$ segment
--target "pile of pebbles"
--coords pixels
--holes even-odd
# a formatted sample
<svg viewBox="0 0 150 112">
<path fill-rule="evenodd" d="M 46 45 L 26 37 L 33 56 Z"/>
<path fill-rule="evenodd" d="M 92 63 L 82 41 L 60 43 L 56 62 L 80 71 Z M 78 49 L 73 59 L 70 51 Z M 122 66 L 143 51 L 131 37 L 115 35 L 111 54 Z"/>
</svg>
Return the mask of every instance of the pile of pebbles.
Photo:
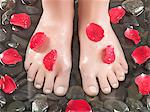
<svg viewBox="0 0 150 112">
<path fill-rule="evenodd" d="M 93 112 L 150 112 L 150 95 L 143 96 L 139 94 L 138 89 L 134 82 L 134 78 L 141 73 L 150 74 L 150 59 L 145 64 L 141 65 L 136 65 L 131 57 L 132 51 L 138 46 L 134 44 L 129 40 L 126 39 L 123 34 L 125 30 L 128 26 L 132 26 L 139 31 L 142 38 L 140 45 L 146 45 L 150 46 L 150 0 L 111 0 L 110 7 L 115 7 L 121 5 L 129 12 L 125 16 L 121 21 L 120 24 L 112 25 L 124 50 L 129 66 L 129 73 L 125 81 L 121 83 L 119 88 L 112 90 L 112 94 L 106 95 L 100 92 L 98 96 L 94 97 L 90 97 L 86 95 L 82 89 L 80 73 L 78 68 L 79 52 L 79 43 L 77 31 L 77 11 L 78 3 L 79 2 L 75 1 L 75 9 L 74 30 L 72 52 L 73 50 L 73 67 L 71 75 L 70 87 L 65 97 L 59 97 L 53 94 L 44 95 L 41 90 L 36 89 L 31 82 L 27 82 L 26 76 L 26 72 L 24 69 L 23 62 L 19 63 L 15 65 L 8 66 L 0 64 L 0 74 L 7 74 L 11 76 L 15 81 L 17 85 L 17 90 L 9 95 L 4 93 L 0 90 L 0 112 L 60 112 L 64 112 L 68 101 L 72 99 L 84 99 L 91 105 Z M 29 40 L 33 33 L 38 23 L 42 13 L 42 9 L 41 0 L 0 0 L 0 13 L 1 17 L 0 22 L 0 53 L 9 48 L 13 48 L 17 49 L 22 56 L 25 57 L 25 53 Z M 28 29 L 23 29 L 19 27 L 14 26 L 9 23 L 10 16 L 15 13 L 23 13 L 30 14 L 32 26 Z"/>
</svg>

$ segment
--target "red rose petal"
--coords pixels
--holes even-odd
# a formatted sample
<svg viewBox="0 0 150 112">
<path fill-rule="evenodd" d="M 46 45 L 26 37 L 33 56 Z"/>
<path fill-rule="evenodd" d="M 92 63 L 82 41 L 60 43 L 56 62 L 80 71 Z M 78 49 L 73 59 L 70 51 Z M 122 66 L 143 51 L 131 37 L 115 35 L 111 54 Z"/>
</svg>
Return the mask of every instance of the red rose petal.
<svg viewBox="0 0 150 112">
<path fill-rule="evenodd" d="M 12 48 L 6 50 L 1 54 L 0 59 L 2 62 L 2 63 L 10 65 L 8 64 L 15 64 L 22 61 L 22 59 L 21 55 L 19 55 L 18 51 Z"/>
<path fill-rule="evenodd" d="M 10 94 L 15 91 L 15 90 L 17 87 L 13 79 L 9 76 L 5 75 L 2 79 L 3 80 L 3 84 L 2 89 L 5 93 Z"/>
<path fill-rule="evenodd" d="M 52 50 L 44 57 L 43 62 L 43 63 L 45 67 L 48 71 L 52 71 L 53 69 L 53 67 L 57 58 L 57 51 L 56 50 Z"/>
<path fill-rule="evenodd" d="M 13 14 L 10 19 L 10 23 L 14 25 L 19 26 L 25 29 L 28 29 L 30 27 L 31 23 L 30 16 L 25 13 L 21 13 L 17 14 Z"/>
<path fill-rule="evenodd" d="M 150 92 L 150 76 L 143 74 L 140 75 L 135 78 L 135 82 L 138 86 L 139 90 L 139 94 L 140 93 L 143 95 L 148 95 Z"/>
<path fill-rule="evenodd" d="M 109 10 L 110 21 L 115 24 L 119 23 L 119 22 L 124 16 L 126 12 L 121 6 L 116 7 L 112 8 Z"/>
<path fill-rule="evenodd" d="M 38 32 L 34 35 L 33 35 L 30 41 L 30 48 L 35 51 L 39 50 L 39 48 L 43 46 L 43 45 L 46 41 L 48 38 L 43 32 Z"/>
<path fill-rule="evenodd" d="M 91 23 L 87 26 L 86 31 L 86 33 L 88 37 L 91 41 L 97 42 L 101 40 L 104 36 L 104 31 L 102 27 L 97 24 L 93 23 Z"/>
<path fill-rule="evenodd" d="M 141 36 L 140 38 L 138 30 L 133 29 L 129 28 L 128 27 L 124 33 L 125 37 L 133 41 L 134 41 L 135 44 L 138 44 L 141 40 Z"/>
<path fill-rule="evenodd" d="M 84 100 L 70 100 L 68 103 L 67 107 L 66 108 L 66 112 L 92 112 L 92 110 L 89 104 Z"/>
<path fill-rule="evenodd" d="M 135 63 L 140 64 L 142 64 L 146 62 L 150 57 L 150 48 L 147 46 L 141 46 L 137 48 L 133 51 L 132 56 L 133 60 L 134 58 Z"/>
<path fill-rule="evenodd" d="M 1 80 L 0 78 L 0 88 L 2 88 L 3 82 L 2 78 Z"/>
<path fill-rule="evenodd" d="M 109 45 L 104 49 L 103 54 L 103 62 L 109 64 L 113 63 L 115 61 L 115 57 L 114 48 L 110 45 Z"/>
</svg>

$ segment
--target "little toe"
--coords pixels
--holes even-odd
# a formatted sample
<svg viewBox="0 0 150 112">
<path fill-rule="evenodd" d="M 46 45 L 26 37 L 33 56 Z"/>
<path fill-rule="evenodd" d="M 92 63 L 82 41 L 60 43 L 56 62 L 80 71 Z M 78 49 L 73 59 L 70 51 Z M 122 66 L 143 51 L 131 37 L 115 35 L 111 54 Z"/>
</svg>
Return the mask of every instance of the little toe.
<svg viewBox="0 0 150 112">
<path fill-rule="evenodd" d="M 44 79 L 44 72 L 42 68 L 40 69 L 39 70 L 36 76 L 34 84 L 37 89 L 41 89 L 43 85 Z"/>
<path fill-rule="evenodd" d="M 109 72 L 107 76 L 110 84 L 113 88 L 118 88 L 119 84 L 118 80 L 114 72 L 110 71 L 112 72 Z"/>
<path fill-rule="evenodd" d="M 123 69 L 121 65 L 119 64 L 117 64 L 114 69 L 114 71 L 118 80 L 120 81 L 124 81 L 125 79 L 125 74 Z"/>
<path fill-rule="evenodd" d="M 122 67 L 123 68 L 125 73 L 127 74 L 128 72 L 128 65 L 124 57 L 121 57 L 120 63 Z"/>
<path fill-rule="evenodd" d="M 52 93 L 54 82 L 55 76 L 54 72 L 48 72 L 50 73 L 46 73 L 45 79 L 45 83 L 43 88 L 43 92 L 46 94 Z"/>
<path fill-rule="evenodd" d="M 90 96 L 95 96 L 99 93 L 99 89 L 98 84 L 96 78 L 97 77 L 93 74 L 92 76 L 89 76 L 88 72 L 87 74 L 83 76 L 83 75 L 82 73 L 82 78 L 83 88 L 87 95 L 88 94 Z"/>
<path fill-rule="evenodd" d="M 70 73 L 70 69 L 69 71 L 63 72 L 60 73 L 56 78 L 54 86 L 54 93 L 59 96 L 64 96 L 66 93 L 68 89 L 69 83 Z"/>
<path fill-rule="evenodd" d="M 28 81 L 33 81 L 38 70 L 38 67 L 36 63 L 35 63 L 31 64 L 31 65 L 27 73 L 28 74 L 27 77 Z"/>
<path fill-rule="evenodd" d="M 100 86 L 101 89 L 103 93 L 108 94 L 111 92 L 111 88 L 109 84 L 107 79 L 107 75 L 103 74 L 99 74 L 98 78 Z"/>
</svg>

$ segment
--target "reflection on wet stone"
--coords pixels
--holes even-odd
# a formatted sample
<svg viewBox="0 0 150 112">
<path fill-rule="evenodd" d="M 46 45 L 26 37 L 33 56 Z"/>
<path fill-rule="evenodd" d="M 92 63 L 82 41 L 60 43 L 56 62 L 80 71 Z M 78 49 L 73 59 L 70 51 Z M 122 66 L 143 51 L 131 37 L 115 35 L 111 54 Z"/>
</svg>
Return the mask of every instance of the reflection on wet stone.
<svg viewBox="0 0 150 112">
<path fill-rule="evenodd" d="M 8 106 L 7 111 L 10 112 L 23 112 L 25 110 L 25 106 L 23 102 L 19 101 L 16 101 L 12 103 Z"/>
<path fill-rule="evenodd" d="M 132 14 L 136 16 L 140 15 L 144 10 L 144 5 L 142 1 L 140 0 L 126 0 L 122 3 L 122 7 L 127 11 Z"/>
<path fill-rule="evenodd" d="M 1 10 L 8 10 L 14 8 L 16 4 L 16 1 L 14 0 L 1 0 L 0 2 L 0 6 Z"/>
</svg>

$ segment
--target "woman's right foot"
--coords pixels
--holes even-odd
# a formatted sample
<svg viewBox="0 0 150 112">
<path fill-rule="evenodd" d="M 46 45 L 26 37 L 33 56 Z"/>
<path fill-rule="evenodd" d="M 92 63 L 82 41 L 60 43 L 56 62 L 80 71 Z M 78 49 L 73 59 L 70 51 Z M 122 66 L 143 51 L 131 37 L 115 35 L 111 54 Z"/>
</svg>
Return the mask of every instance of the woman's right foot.
<svg viewBox="0 0 150 112">
<path fill-rule="evenodd" d="M 103 93 L 107 94 L 111 92 L 111 87 L 116 89 L 119 85 L 119 81 L 123 81 L 125 79 L 125 75 L 128 71 L 128 66 L 125 59 L 124 54 L 121 47 L 119 42 L 111 26 L 108 13 L 109 0 L 79 0 L 79 28 L 80 48 L 80 68 L 82 79 L 83 84 L 83 88 L 86 93 L 91 96 L 96 96 L 99 92 L 99 86 Z M 113 63 L 109 64 L 104 63 L 103 58 L 103 50 L 108 46 L 110 45 L 114 48 L 114 52 L 116 56 L 115 60 Z M 93 35 L 99 37 L 103 36 L 101 34 L 104 30 L 104 36 L 101 41 L 100 38 L 95 38 L 95 40 Z M 97 81 L 98 78 L 98 83 Z"/>
<path fill-rule="evenodd" d="M 53 90 L 56 95 L 61 96 L 65 95 L 67 91 L 69 84 L 70 75 L 71 69 L 71 46 L 72 34 L 73 26 L 74 8 L 73 10 L 74 1 L 72 0 L 65 1 L 59 0 L 44 0 L 42 1 L 43 7 L 43 13 L 39 23 L 34 34 L 34 35 L 39 33 L 40 32 L 44 33 L 48 38 L 48 42 L 44 43 L 42 50 L 39 52 L 35 51 L 30 48 L 30 42 L 26 52 L 25 68 L 27 71 L 27 77 L 29 81 L 34 81 L 34 83 L 35 87 L 39 89 L 43 87 L 43 92 L 46 93 L 51 93 Z M 56 51 L 51 53 L 55 54 L 56 61 L 54 63 L 53 67 L 49 70 L 44 67 L 43 61 L 44 57 L 51 51 Z M 56 57 L 56 53 L 57 51 L 57 55 Z"/>
</svg>

